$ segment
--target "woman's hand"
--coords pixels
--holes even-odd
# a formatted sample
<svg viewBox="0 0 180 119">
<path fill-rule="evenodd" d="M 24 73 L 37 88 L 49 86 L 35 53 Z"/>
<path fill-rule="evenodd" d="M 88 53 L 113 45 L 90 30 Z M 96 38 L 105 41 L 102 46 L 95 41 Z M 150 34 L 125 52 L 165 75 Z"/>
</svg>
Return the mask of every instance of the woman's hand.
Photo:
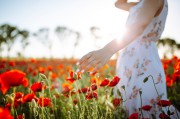
<svg viewBox="0 0 180 119">
<path fill-rule="evenodd" d="M 109 49 L 103 48 L 95 51 L 90 52 L 81 58 L 77 64 L 79 65 L 79 69 L 78 67 L 77 72 L 82 72 L 87 71 L 91 68 L 93 68 L 92 73 L 91 71 L 92 75 L 94 73 L 100 68 L 106 64 L 109 59 L 110 59 L 113 54 Z"/>
</svg>

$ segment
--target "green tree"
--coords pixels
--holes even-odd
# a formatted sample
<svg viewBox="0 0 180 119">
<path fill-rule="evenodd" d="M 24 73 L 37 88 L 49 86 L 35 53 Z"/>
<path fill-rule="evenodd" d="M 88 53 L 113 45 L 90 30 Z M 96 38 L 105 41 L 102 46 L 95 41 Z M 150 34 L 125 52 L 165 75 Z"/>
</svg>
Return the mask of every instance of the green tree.
<svg viewBox="0 0 180 119">
<path fill-rule="evenodd" d="M 8 24 L 4 24 L 0 26 L 0 30 L 1 38 L 6 40 L 5 41 L 5 42 L 7 46 L 7 53 L 8 51 L 7 56 L 9 60 L 9 55 L 13 45 L 17 37 L 19 32 L 18 33 L 18 28 L 14 26 L 12 26 Z"/>
<path fill-rule="evenodd" d="M 18 38 L 20 41 L 22 47 L 22 51 L 18 53 L 20 55 L 18 56 L 23 56 L 24 58 L 24 52 L 26 48 L 29 44 L 28 38 L 29 36 L 29 31 L 25 30 L 19 30 L 18 33 Z"/>
<path fill-rule="evenodd" d="M 180 44 L 177 43 L 176 40 L 175 40 L 171 38 L 162 38 L 164 39 L 159 39 L 157 43 L 157 47 L 160 48 L 160 46 L 166 47 L 164 46 L 168 47 L 168 49 L 165 53 L 164 55 L 166 58 L 168 53 L 171 54 L 171 56 L 173 56 L 175 52 L 175 51 L 180 50 Z"/>
<path fill-rule="evenodd" d="M 0 36 L 0 58 L 3 56 L 1 54 L 3 50 L 2 45 L 5 41 L 5 39 L 2 35 L 1 33 Z"/>
</svg>

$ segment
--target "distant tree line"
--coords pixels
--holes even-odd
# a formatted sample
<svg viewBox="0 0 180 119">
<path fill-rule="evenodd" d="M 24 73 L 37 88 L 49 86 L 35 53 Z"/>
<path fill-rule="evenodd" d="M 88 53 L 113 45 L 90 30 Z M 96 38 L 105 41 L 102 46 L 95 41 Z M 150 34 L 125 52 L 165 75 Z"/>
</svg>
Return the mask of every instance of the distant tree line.
<svg viewBox="0 0 180 119">
<path fill-rule="evenodd" d="M 18 56 L 21 57 L 25 56 L 24 55 L 24 52 L 26 48 L 30 43 L 30 41 L 29 43 L 30 37 L 34 37 L 39 41 L 46 47 L 48 48 L 52 58 L 52 41 L 49 36 L 50 34 L 50 30 L 47 28 L 42 28 L 37 31 L 38 32 L 32 33 L 31 33 L 27 30 L 23 30 L 18 28 L 18 27 L 8 24 L 3 24 L 1 25 L 0 26 L 0 57 L 2 57 L 2 51 L 5 50 L 7 51 L 7 57 L 10 58 L 10 53 L 12 49 L 15 42 L 19 40 L 21 44 L 21 46 L 23 50 L 20 52 L 18 52 Z M 82 36 L 80 32 L 73 30 L 70 28 L 63 26 L 57 26 L 54 30 L 54 32 L 57 37 L 61 43 L 61 45 L 65 45 L 65 41 L 70 39 L 72 40 L 73 38 L 73 48 L 76 49 L 80 41 L 81 37 Z M 157 43 L 158 48 L 162 46 L 165 46 L 169 48 L 168 53 L 174 55 L 175 51 L 180 50 L 180 44 L 176 42 L 176 40 L 169 38 L 162 38 L 164 39 L 159 39 L 159 41 Z M 93 26 L 90 29 L 89 28 L 90 32 L 93 37 L 94 44 L 96 45 L 96 41 L 100 39 L 102 37 L 100 36 L 99 36 L 97 32 L 101 29 L 100 28 Z M 2 45 L 5 45 L 7 49 L 3 49 Z M 73 50 L 73 56 L 71 57 L 74 57 L 74 54 L 75 50 Z M 166 56 L 166 54 L 163 55 Z"/>
</svg>

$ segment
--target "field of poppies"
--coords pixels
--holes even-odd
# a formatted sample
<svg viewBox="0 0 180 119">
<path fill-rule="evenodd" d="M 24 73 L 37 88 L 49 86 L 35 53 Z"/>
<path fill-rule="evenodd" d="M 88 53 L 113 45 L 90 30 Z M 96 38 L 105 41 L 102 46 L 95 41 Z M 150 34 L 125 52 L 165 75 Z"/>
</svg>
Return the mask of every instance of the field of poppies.
<svg viewBox="0 0 180 119">
<path fill-rule="evenodd" d="M 1 59 L 0 62 L 0 119 L 59 119 L 127 119 L 125 118 L 134 119 L 138 119 L 138 113 L 135 113 L 129 116 L 128 118 L 122 105 L 122 99 L 113 97 L 113 88 L 122 78 L 115 76 L 115 61 L 113 60 L 111 61 L 97 72 L 93 74 L 87 72 L 83 73 L 76 73 L 77 66 L 75 65 L 77 60 L 70 59 L 72 60 L 39 59 L 27 59 L 21 60 L 15 59 L 9 60 L 5 59 Z M 173 104 L 177 109 L 180 109 L 180 94 L 177 92 L 180 92 L 180 59 L 174 56 L 172 59 L 163 59 L 162 61 L 165 71 L 166 75 L 166 79 L 168 90 L 168 96 L 169 100 L 160 100 L 156 103 L 162 108 L 168 107 Z M 163 112 L 158 116 L 163 119 L 169 119 L 174 113 L 168 109 L 167 112 Z M 150 105 L 143 105 L 140 109 L 142 111 L 150 111 L 152 106 Z M 146 82 L 148 78 L 146 76 L 143 82 Z M 117 93 L 121 96 L 120 92 Z"/>
</svg>

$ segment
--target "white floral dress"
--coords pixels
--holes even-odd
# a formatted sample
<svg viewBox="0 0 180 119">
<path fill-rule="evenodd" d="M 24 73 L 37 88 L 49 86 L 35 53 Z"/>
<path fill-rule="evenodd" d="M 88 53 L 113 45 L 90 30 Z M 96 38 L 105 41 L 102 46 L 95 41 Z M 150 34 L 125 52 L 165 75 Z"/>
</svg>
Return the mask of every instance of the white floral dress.
<svg viewBox="0 0 180 119">
<path fill-rule="evenodd" d="M 117 74 L 121 79 L 117 86 L 114 89 L 114 93 L 116 97 L 118 95 L 117 90 L 118 88 L 122 94 L 122 97 L 125 102 L 123 102 L 123 104 L 129 115 L 136 112 L 139 112 L 139 108 L 141 107 L 141 101 L 139 92 L 141 89 L 142 93 L 142 106 L 146 105 L 150 105 L 152 106 L 151 113 L 155 114 L 157 118 L 158 117 L 159 117 L 157 109 L 158 108 L 156 104 L 161 99 L 159 99 L 153 83 L 152 77 L 154 78 L 155 85 L 161 98 L 162 99 L 167 100 L 165 73 L 160 59 L 158 53 L 157 47 L 156 46 L 156 42 L 160 37 L 164 29 L 167 15 L 168 11 L 168 7 L 167 0 L 164 0 L 164 4 L 161 13 L 156 17 L 152 19 L 152 20 L 144 31 L 137 39 L 132 42 L 120 52 L 120 55 L 117 61 L 117 66 L 116 72 Z M 144 0 L 142 0 L 142 1 L 130 9 L 128 18 L 127 23 L 134 20 L 135 16 L 133 16 L 137 11 L 138 13 L 138 8 L 142 6 Z M 143 82 L 144 78 L 145 78 L 150 75 L 153 76 L 148 78 L 150 79 L 145 83 Z M 147 112 L 143 112 L 144 117 L 149 117 L 149 114 Z M 125 92 L 122 87 L 123 86 L 125 86 Z"/>
</svg>

